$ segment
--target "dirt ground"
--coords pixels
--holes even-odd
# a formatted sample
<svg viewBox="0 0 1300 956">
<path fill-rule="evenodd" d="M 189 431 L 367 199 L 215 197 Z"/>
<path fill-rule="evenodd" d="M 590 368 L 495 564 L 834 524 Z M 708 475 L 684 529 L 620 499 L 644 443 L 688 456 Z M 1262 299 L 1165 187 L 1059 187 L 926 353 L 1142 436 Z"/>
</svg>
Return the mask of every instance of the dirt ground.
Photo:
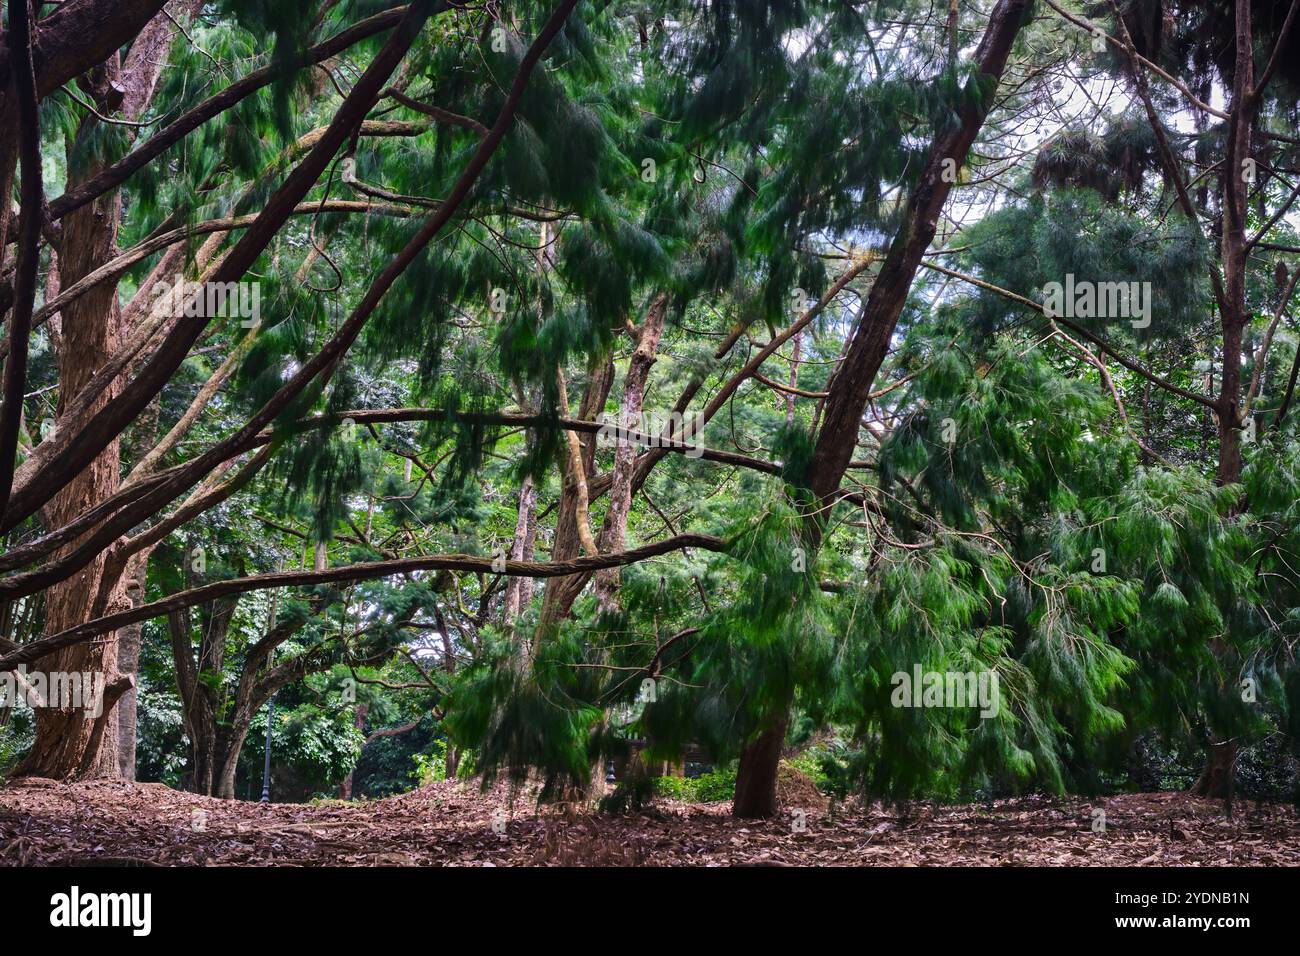
<svg viewBox="0 0 1300 956">
<path fill-rule="evenodd" d="M 1033 798 L 949 807 L 914 806 L 909 816 L 877 806 L 828 814 L 823 802 L 768 822 L 732 820 L 725 805 L 666 804 L 652 813 L 620 817 L 537 809 L 527 797 L 511 802 L 502 790 L 485 794 L 470 784 L 441 782 L 387 800 L 288 805 L 218 800 L 175 791 L 160 784 L 23 782 L 0 788 L 0 863 L 7 865 L 459 865 L 482 866 L 539 865 L 926 865 L 1300 865 L 1300 821 L 1293 807 L 1238 802 L 1234 821 L 1224 819 L 1222 805 L 1177 794 L 1126 794 L 1094 802 Z M 1097 809 L 1104 809 L 1104 832 L 1095 832 Z"/>
</svg>

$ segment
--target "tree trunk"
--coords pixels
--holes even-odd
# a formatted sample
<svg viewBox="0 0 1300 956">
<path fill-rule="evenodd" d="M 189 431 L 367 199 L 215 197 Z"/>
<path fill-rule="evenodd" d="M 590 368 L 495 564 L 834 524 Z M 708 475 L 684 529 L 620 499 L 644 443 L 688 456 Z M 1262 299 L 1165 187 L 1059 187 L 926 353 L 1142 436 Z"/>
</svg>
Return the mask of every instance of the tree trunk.
<svg viewBox="0 0 1300 956">
<path fill-rule="evenodd" d="M 863 413 L 922 259 L 934 236 L 952 184 L 944 173 L 949 163 L 963 164 L 987 116 L 995 90 L 988 90 L 984 96 L 968 96 L 957 125 L 937 136 L 905 208 L 902 221 L 874 282 L 842 363 L 833 375 L 823 409 L 824 415 L 806 480 L 813 498 L 815 516 L 808 521 L 805 547 L 819 548 L 828 505 L 833 502 L 857 444 Z M 788 706 L 766 716 L 766 730 L 742 752 L 733 812 L 739 817 L 774 814 L 776 775 L 784 729 L 788 721 Z M 989 16 L 988 26 L 975 54 L 978 75 L 1000 81 L 1012 46 L 1022 26 L 1027 0 L 1000 0 Z"/>
<path fill-rule="evenodd" d="M 510 554 L 511 560 L 533 561 L 537 525 L 536 520 L 537 492 L 531 476 L 526 476 L 521 485 L 519 496 L 516 527 Z M 532 578 L 513 577 L 507 582 L 504 600 L 503 623 L 508 627 L 512 626 L 532 598 Z"/>
<path fill-rule="evenodd" d="M 219 756 L 214 779 L 215 791 L 212 795 L 222 799 L 231 800 L 235 799 L 235 783 L 239 758 L 249 730 L 249 720 L 243 719 L 225 730 L 219 749 Z"/>
<path fill-rule="evenodd" d="M 629 361 L 620 406 L 620 426 L 639 431 L 649 373 L 657 357 L 657 351 L 663 330 L 668 300 L 667 294 L 662 292 L 656 295 L 636 336 L 636 346 Z M 617 441 L 609 502 L 598 545 L 600 553 L 623 551 L 631 505 L 637 450 L 637 445 L 621 436 Z M 617 608 L 620 571 L 616 568 L 597 572 L 595 580 L 597 598 L 601 611 Z"/>
<path fill-rule="evenodd" d="M 42 708 L 36 712 L 36 740 L 17 773 L 63 779 L 75 774 L 85 777 L 114 777 L 121 772 L 117 718 L 100 720 L 70 709 Z M 61 312 L 61 346 L 58 351 L 60 415 L 117 348 L 121 334 L 116 282 L 105 282 L 67 305 Z M 136 36 L 123 62 L 116 51 L 106 62 L 89 73 L 91 92 L 103 113 L 120 112 L 128 121 L 137 119 L 151 101 L 175 31 L 170 16 L 159 13 Z M 57 279 L 66 288 L 116 256 L 122 201 L 115 190 L 64 216 Z M 127 598 L 122 581 L 102 580 L 106 560 L 102 554 L 75 575 L 50 587 L 46 596 L 46 636 L 83 622 L 93 617 L 95 597 L 102 592 L 107 596 L 106 613 L 126 609 Z M 120 444 L 115 437 L 85 469 L 58 491 L 42 511 L 46 527 L 58 528 L 113 494 L 120 484 Z M 134 687 L 119 680 L 118 636 L 112 633 L 102 640 L 68 647 L 37 662 L 39 667 L 50 670 L 103 673 L 106 688 L 128 688 L 133 703 Z M 95 397 L 84 415 L 93 416 L 119 392 L 121 383 L 117 380 Z M 92 116 L 78 129 L 78 143 L 95 134 L 101 121 Z M 100 171 L 96 163 L 65 185 L 69 189 Z M 177 8 L 176 15 L 186 16 L 198 7 L 198 0 L 189 0 Z M 58 422 L 61 428 L 79 428 L 82 422 Z M 58 553 L 65 556 L 79 544 L 75 540 Z"/>
<path fill-rule="evenodd" d="M 363 732 L 366 719 L 368 713 L 369 705 L 365 703 L 358 703 L 355 708 L 354 719 L 354 728 L 359 732 Z M 349 771 L 340 786 L 340 799 L 347 800 L 352 800 L 355 766 Z"/>
<path fill-rule="evenodd" d="M 777 709 L 771 723 L 742 753 L 738 769 L 736 787 L 732 810 L 733 815 L 743 818 L 763 818 L 775 816 L 778 811 L 776 789 L 778 768 L 783 749 L 789 709 L 787 705 Z"/>
<path fill-rule="evenodd" d="M 1245 163 L 1251 159 L 1251 133 L 1258 101 L 1254 94 L 1254 52 L 1250 5 L 1249 0 L 1237 0 L 1235 13 L 1236 55 L 1231 116 L 1228 126 L 1228 151 L 1221 176 L 1223 211 L 1221 245 L 1225 307 L 1220 315 L 1223 339 L 1221 385 L 1217 401 L 1219 452 L 1215 481 L 1222 486 L 1239 482 L 1242 469 L 1242 354 L 1244 335 L 1250 319 L 1246 301 L 1247 271 L 1248 186 Z M 1215 733 L 1205 766 L 1192 792 L 1227 799 L 1230 814 L 1236 755 L 1236 743 Z M 1229 649 L 1215 643 L 1216 656 L 1223 656 Z"/>
<path fill-rule="evenodd" d="M 668 301 L 667 293 L 660 292 L 654 297 L 641 326 L 634 334 L 635 346 L 626 372 L 620 406 L 619 425 L 625 429 L 640 430 L 649 373 L 657 358 L 657 351 L 664 327 Z M 637 445 L 621 435 L 617 440 L 608 506 L 598 542 L 598 549 L 602 554 L 624 550 L 634 488 Z M 619 569 L 608 569 L 595 575 L 595 591 L 600 612 L 618 611 L 621 576 Z M 604 761 L 598 754 L 589 774 L 588 795 L 597 800 L 604 796 L 606 789 Z M 607 715 L 602 718 L 602 726 L 607 719 Z"/>
<path fill-rule="evenodd" d="M 219 784 L 225 731 L 218 719 L 220 704 L 216 693 L 204 674 L 218 676 L 223 672 L 226 635 L 238 599 L 222 599 L 212 603 L 204 615 L 197 658 L 194 654 L 190 634 L 190 614 L 186 611 L 173 612 L 167 616 L 179 695 L 181 699 L 183 727 L 190 742 L 191 768 L 187 775 L 188 789 L 200 794 L 211 795 Z M 241 715 L 240 701 L 236 699 L 236 721 Z"/>
<path fill-rule="evenodd" d="M 577 512 L 578 508 L 576 489 L 572 481 L 572 472 L 566 460 L 564 471 L 566 483 L 562 491 L 551 554 L 551 561 L 567 560 L 577 556 L 580 546 Z M 545 585 L 541 615 L 541 627 L 559 622 L 565 618 L 588 579 L 588 574 L 551 578 Z M 593 369 L 576 417 L 591 421 L 603 408 L 613 379 L 613 361 L 605 361 Z M 588 474 L 592 471 L 596 447 L 594 434 L 583 434 L 579 439 L 582 446 L 582 464 Z"/>
<path fill-rule="evenodd" d="M 124 675 L 132 678 L 132 683 L 117 703 L 118 764 L 119 776 L 127 780 L 136 780 L 137 721 L 137 698 L 139 654 L 143 623 L 136 623 L 120 630 L 118 634 L 118 670 Z M 128 564 L 125 579 L 126 595 L 132 609 L 143 604 L 148 552 L 134 555 Z"/>
<path fill-rule="evenodd" d="M 1215 799 L 1230 799 L 1234 788 L 1237 745 L 1235 741 L 1215 740 L 1209 750 L 1206 762 L 1198 779 L 1193 785 L 1190 792 L 1195 795 Z"/>
<path fill-rule="evenodd" d="M 118 346 L 118 311 L 115 285 L 107 282 L 66 306 L 62 313 L 63 348 L 59 352 L 59 415 Z M 36 710 L 36 740 L 19 773 L 61 779 L 83 772 L 90 777 L 117 775 L 117 726 L 106 727 L 99 739 L 100 753 L 87 762 L 87 750 L 95 725 L 88 713 L 50 707 Z M 66 216 L 62 224 L 61 285 L 69 286 L 114 256 L 121 201 L 114 192 Z M 42 514 L 47 528 L 61 527 L 114 493 L 119 485 L 119 442 L 115 439 L 80 473 L 53 498 Z M 45 632 L 47 636 L 89 620 L 95 595 L 99 592 L 105 560 L 102 554 L 77 573 L 47 590 Z M 73 646 L 42 659 L 37 666 L 45 671 L 102 673 L 107 684 L 117 673 L 117 642 L 112 634 L 104 640 Z M 97 396 L 90 409 L 93 415 L 117 393 L 116 383 Z M 123 610 L 124 596 L 121 588 L 112 588 L 109 611 Z M 60 557 L 75 548 L 76 541 L 59 552 Z"/>
<path fill-rule="evenodd" d="M 213 766 L 215 761 L 216 741 L 216 728 L 210 720 L 196 722 L 191 733 L 190 751 L 191 755 L 191 768 L 189 776 L 189 791 L 202 795 L 211 795 L 213 788 Z"/>
</svg>

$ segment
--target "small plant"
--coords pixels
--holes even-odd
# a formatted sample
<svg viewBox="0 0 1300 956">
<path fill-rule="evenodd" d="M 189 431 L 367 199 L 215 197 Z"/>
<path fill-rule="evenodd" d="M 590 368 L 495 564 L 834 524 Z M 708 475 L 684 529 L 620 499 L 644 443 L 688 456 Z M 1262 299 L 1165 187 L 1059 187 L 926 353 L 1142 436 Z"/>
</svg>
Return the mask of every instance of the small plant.
<svg viewBox="0 0 1300 956">
<path fill-rule="evenodd" d="M 30 748 L 34 735 L 29 722 L 16 722 L 11 719 L 0 725 L 0 774 L 6 773 L 15 766 L 21 758 Z"/>
<path fill-rule="evenodd" d="M 447 779 L 446 766 L 446 741 L 440 739 L 432 741 L 427 752 L 416 753 L 412 757 L 415 767 L 411 772 L 411 776 L 416 779 L 419 785 L 424 786 L 436 780 L 443 780 Z"/>
<path fill-rule="evenodd" d="M 834 757 L 830 749 L 822 746 L 816 746 L 802 752 L 788 761 L 790 765 L 804 774 L 814 783 L 819 790 L 825 793 L 830 792 L 831 777 L 826 768 L 826 762 L 833 762 Z"/>
</svg>

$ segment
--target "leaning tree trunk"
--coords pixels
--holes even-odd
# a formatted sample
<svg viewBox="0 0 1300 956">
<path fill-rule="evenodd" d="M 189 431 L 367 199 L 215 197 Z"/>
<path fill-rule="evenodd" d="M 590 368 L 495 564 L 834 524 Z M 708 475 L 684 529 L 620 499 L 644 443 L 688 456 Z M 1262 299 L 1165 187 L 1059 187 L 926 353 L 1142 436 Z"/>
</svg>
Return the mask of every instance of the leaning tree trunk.
<svg viewBox="0 0 1300 956">
<path fill-rule="evenodd" d="M 807 479 L 816 506 L 808 523 L 805 543 L 812 551 L 820 546 L 827 505 L 832 505 L 857 444 L 862 417 L 877 373 L 882 364 L 920 263 L 935 234 L 951 185 L 945 173 L 952 162 L 961 167 L 988 114 L 1012 46 L 1022 27 L 1029 0 L 1000 0 L 989 16 L 988 25 L 975 55 L 978 76 L 971 78 L 958 125 L 938 134 L 904 210 L 901 224 L 872 286 L 853 338 L 829 387 L 824 412 Z M 758 736 L 742 751 L 733 814 L 744 817 L 774 815 L 776 776 L 785 727 L 788 722 L 788 705 L 781 705 L 760 720 Z M 983 79 L 994 80 L 993 88 L 978 91 Z"/>
</svg>

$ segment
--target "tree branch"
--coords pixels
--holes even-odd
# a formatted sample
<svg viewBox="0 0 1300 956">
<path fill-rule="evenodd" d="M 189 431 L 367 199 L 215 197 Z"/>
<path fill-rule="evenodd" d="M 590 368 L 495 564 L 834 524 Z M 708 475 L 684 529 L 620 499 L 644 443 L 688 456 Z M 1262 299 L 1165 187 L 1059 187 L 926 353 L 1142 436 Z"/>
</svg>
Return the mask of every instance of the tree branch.
<svg viewBox="0 0 1300 956">
<path fill-rule="evenodd" d="M 723 539 L 707 534 L 687 533 L 623 552 L 583 557 L 560 562 L 502 561 L 498 558 L 461 554 L 443 554 L 356 564 L 315 571 L 276 572 L 217 582 L 186 590 L 157 601 L 80 624 L 49 637 L 23 645 L 17 650 L 0 657 L 0 674 L 34 661 L 56 650 L 86 641 L 100 634 L 161 615 L 173 613 L 226 596 L 279 587 L 348 583 L 425 570 L 444 570 L 545 578 L 572 575 L 631 564 L 686 548 L 695 548 L 724 553 L 729 546 Z"/>
<path fill-rule="evenodd" d="M 194 130 L 284 74 L 285 65 L 274 64 L 253 71 L 207 99 L 175 120 L 133 151 L 95 176 L 86 180 L 50 203 L 50 217 L 55 221 L 117 186 Z M 289 68 L 298 68 L 320 62 L 371 36 L 396 26 L 409 13 L 410 7 L 395 7 L 365 19 L 307 50 L 296 64 L 291 64 Z"/>
<path fill-rule="evenodd" d="M 1214 399 L 1182 388 L 1154 374 L 1116 350 L 1090 331 L 1060 316 L 1053 316 L 1053 320 L 1085 338 L 1103 352 L 1113 358 L 1125 367 L 1165 390 L 1213 409 L 1217 410 L 1218 406 Z M 1044 315 L 1044 309 L 1041 304 L 1018 294 L 974 277 L 928 261 L 922 261 L 923 266 L 995 293 Z"/>
<path fill-rule="evenodd" d="M 28 0 L 10 0 L 8 42 L 12 58 L 13 88 L 18 100 L 20 170 L 22 179 L 18 246 L 15 271 L 15 299 L 8 331 L 8 354 L 3 375 L 3 403 L 0 407 L 0 514 L 7 506 L 12 488 L 27 380 L 28 341 L 32 322 L 43 210 L 39 116 L 32 58 L 32 36 Z M 0 196 L 0 202 L 9 203 L 8 194 Z"/>
<path fill-rule="evenodd" d="M 210 277 L 213 284 L 239 281 L 302 200 L 344 142 L 358 128 L 384 85 L 415 39 L 432 6 L 431 0 L 417 0 L 349 93 L 319 141 L 268 200 L 259 216 Z M 36 473 L 13 496 L 0 522 L 0 531 L 8 530 L 46 503 L 96 457 L 164 387 L 208 325 L 211 316 L 200 320 L 179 322 L 142 371 L 75 434 L 63 439 Z M 407 262 L 394 272 L 386 269 L 387 282 L 367 295 L 366 317 Z"/>
</svg>

